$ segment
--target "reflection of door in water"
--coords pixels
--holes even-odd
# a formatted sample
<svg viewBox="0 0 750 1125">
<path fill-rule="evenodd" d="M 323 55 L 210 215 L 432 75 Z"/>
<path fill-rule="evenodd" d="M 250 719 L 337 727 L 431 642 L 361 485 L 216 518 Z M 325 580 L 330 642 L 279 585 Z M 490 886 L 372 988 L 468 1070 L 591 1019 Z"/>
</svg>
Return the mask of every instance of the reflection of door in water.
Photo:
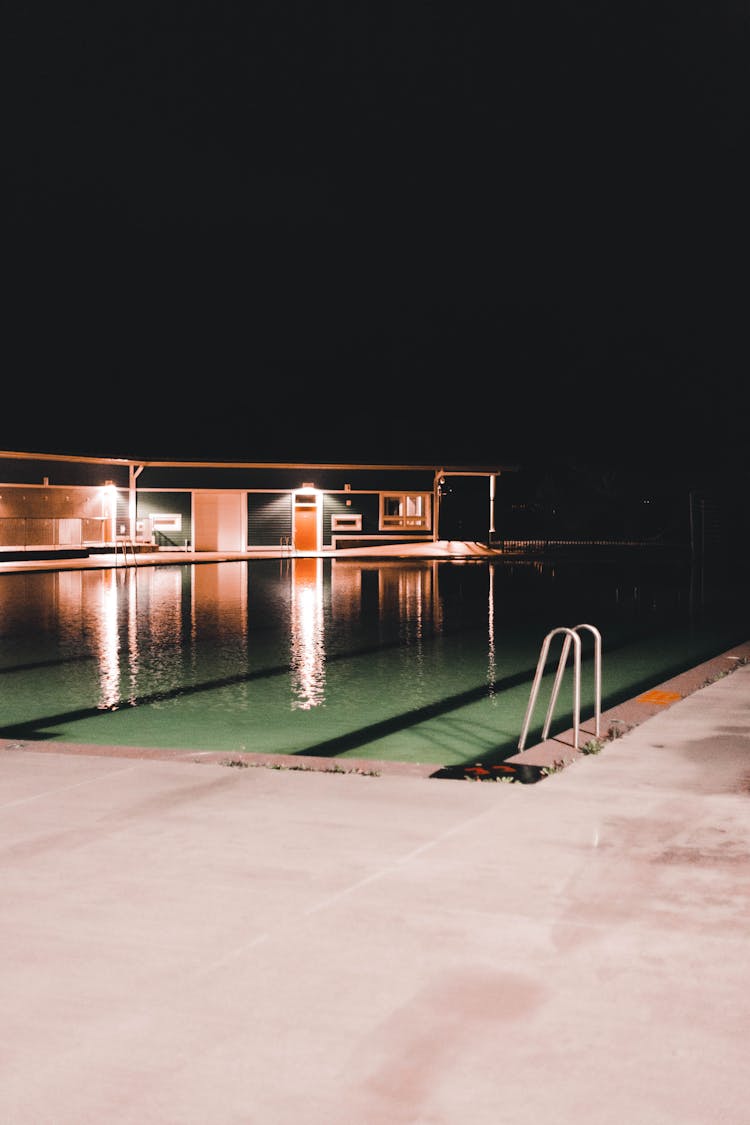
<svg viewBox="0 0 750 1125">
<path fill-rule="evenodd" d="M 295 505 L 294 530 L 294 546 L 296 550 L 309 551 L 317 550 L 318 546 L 317 539 L 317 506 L 315 500 L 310 503 L 306 496 L 301 503 L 299 498 Z"/>
<path fill-rule="evenodd" d="M 292 563 L 293 571 L 291 630 L 291 679 L 293 694 L 292 708 L 306 710 L 325 703 L 325 656 L 322 573 L 323 560 L 319 557 L 306 558 L 295 558 Z"/>
</svg>

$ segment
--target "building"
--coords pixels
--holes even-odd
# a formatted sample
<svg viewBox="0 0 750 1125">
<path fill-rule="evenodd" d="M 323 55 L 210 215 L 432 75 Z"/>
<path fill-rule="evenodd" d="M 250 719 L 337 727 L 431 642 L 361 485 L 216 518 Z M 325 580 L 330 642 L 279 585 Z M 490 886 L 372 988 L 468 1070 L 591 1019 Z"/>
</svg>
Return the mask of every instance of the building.
<svg viewBox="0 0 750 1125">
<path fill-rule="evenodd" d="M 272 549 L 321 552 L 356 547 L 460 539 L 489 543 L 495 535 L 496 482 L 503 474 L 516 471 L 516 465 L 482 466 L 159 461 L 0 451 L 0 552 L 59 552 L 78 554 L 115 549 L 122 543 L 133 549 L 242 553 Z"/>
</svg>

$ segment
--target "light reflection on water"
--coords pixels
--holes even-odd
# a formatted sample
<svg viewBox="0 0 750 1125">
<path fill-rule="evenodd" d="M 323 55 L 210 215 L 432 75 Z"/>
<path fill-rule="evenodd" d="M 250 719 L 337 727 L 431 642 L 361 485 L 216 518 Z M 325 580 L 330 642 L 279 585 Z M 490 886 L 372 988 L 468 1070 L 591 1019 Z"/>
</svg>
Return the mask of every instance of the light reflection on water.
<svg viewBox="0 0 750 1125">
<path fill-rule="evenodd" d="M 494 591 L 494 570 L 488 568 L 488 590 L 487 637 L 488 658 L 487 675 L 488 692 L 491 698 L 495 693 L 496 668 L 495 651 L 495 638 L 494 634 L 495 620 Z"/>
<path fill-rule="evenodd" d="M 290 657 L 292 692 L 292 708 L 306 710 L 323 704 L 325 700 L 325 630 L 323 610 L 323 587 L 322 574 L 323 560 L 319 558 L 300 558 L 292 560 L 292 616 L 290 628 Z"/>
<path fill-rule="evenodd" d="M 120 676 L 119 655 L 117 577 L 115 571 L 104 571 L 99 591 L 100 603 L 100 612 L 94 618 L 98 634 L 98 662 L 100 690 L 97 706 L 101 709 L 108 710 L 118 706 L 120 701 Z"/>
<path fill-rule="evenodd" d="M 653 677 L 660 683 L 681 659 L 685 667 L 744 639 L 745 622 L 735 609 L 730 621 L 697 621 L 690 607 L 689 577 L 682 568 L 508 563 L 291 558 L 276 560 L 0 576 L 0 736 L 161 747 L 401 758 L 452 763 L 506 746 L 509 754 L 517 741 L 542 640 L 549 629 L 587 619 L 603 631 L 603 692 Z M 582 706 L 591 704 L 582 683 Z"/>
</svg>

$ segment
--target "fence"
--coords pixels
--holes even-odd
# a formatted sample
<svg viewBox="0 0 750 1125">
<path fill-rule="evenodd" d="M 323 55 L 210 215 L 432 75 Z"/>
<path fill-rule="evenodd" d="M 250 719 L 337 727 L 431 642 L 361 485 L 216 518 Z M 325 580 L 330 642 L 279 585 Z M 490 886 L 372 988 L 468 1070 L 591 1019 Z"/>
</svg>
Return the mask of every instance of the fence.
<svg viewBox="0 0 750 1125">
<path fill-rule="evenodd" d="M 0 551 L 25 551 L 81 549 L 89 545 L 105 545 L 110 522 L 104 518 L 86 517 L 14 517 L 0 517 Z"/>
<path fill-rule="evenodd" d="M 663 549 L 673 546 L 664 542 L 635 540 L 593 539 L 508 538 L 492 539 L 491 546 L 504 552 L 531 555 L 553 554 L 568 550 L 579 550 L 589 548 L 608 548 L 612 549 L 635 548 Z"/>
</svg>

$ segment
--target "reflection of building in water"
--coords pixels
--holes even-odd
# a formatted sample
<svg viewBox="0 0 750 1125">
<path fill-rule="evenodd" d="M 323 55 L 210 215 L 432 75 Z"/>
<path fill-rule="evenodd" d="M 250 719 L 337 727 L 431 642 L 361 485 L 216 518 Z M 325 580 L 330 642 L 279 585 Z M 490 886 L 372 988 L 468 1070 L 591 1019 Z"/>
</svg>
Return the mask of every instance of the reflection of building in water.
<svg viewBox="0 0 750 1125">
<path fill-rule="evenodd" d="M 86 585 L 82 588 L 80 572 L 61 573 L 59 599 L 61 623 L 79 631 L 83 622 L 98 665 L 99 709 L 109 710 L 126 703 L 134 706 L 145 692 L 170 690 L 181 683 L 185 672 L 186 646 L 199 637 L 221 638 L 222 645 L 237 641 L 241 652 L 247 648 L 247 563 L 187 568 L 156 567 L 101 570 L 96 576 L 86 575 Z"/>
<path fill-rule="evenodd" d="M 426 627 L 432 618 L 433 602 L 433 583 L 434 571 L 432 565 L 417 567 L 381 568 L 379 576 L 380 599 L 380 616 L 392 619 L 397 616 L 399 623 L 399 635 L 406 643 L 422 641 Z"/>
<path fill-rule="evenodd" d="M 391 645 L 396 640 L 402 653 L 404 674 L 408 675 L 414 706 L 429 696 L 431 675 L 426 669 L 427 650 L 434 639 L 443 630 L 443 616 L 439 590 L 440 560 L 418 560 L 408 563 L 401 560 L 336 560 L 332 564 L 332 606 L 337 625 L 343 619 L 352 622 L 377 619 L 379 626 L 379 643 Z"/>
<path fill-rule="evenodd" d="M 142 619 L 147 625 L 150 643 L 166 648 L 179 644 L 182 638 L 183 613 L 182 608 L 182 582 L 180 568 L 165 568 L 155 567 L 142 571 L 140 594 L 146 599 L 147 613 Z"/>
<path fill-rule="evenodd" d="M 336 559 L 331 562 L 331 596 L 332 610 L 336 621 L 358 622 L 360 620 L 363 595 L 363 568 L 361 562 Z"/>
<path fill-rule="evenodd" d="M 118 706 L 120 699 L 120 679 L 118 621 L 118 601 L 117 572 L 111 569 L 101 573 L 99 588 L 99 613 L 93 617 L 97 627 L 97 655 L 99 670 L 100 694 L 98 705 L 99 709 L 110 710 Z"/>
<path fill-rule="evenodd" d="M 490 698 L 495 695 L 495 685 L 497 676 L 495 644 L 494 599 L 495 575 L 495 564 L 491 562 L 488 566 L 488 662 L 487 679 Z"/>
<path fill-rule="evenodd" d="M 435 633 L 442 631 L 442 616 L 438 579 L 440 562 L 436 560 L 423 560 L 411 565 L 402 560 L 354 561 L 335 559 L 332 566 L 331 577 L 332 598 L 336 616 L 355 621 L 360 615 L 360 608 L 367 597 L 377 597 L 378 615 L 381 620 L 398 621 L 400 635 L 407 641 L 421 639 L 428 627 Z"/>
<path fill-rule="evenodd" d="M 295 558 L 292 563 L 291 644 L 292 708 L 305 710 L 321 705 L 325 698 L 325 668 L 323 594 L 323 560 L 319 558 Z"/>
<path fill-rule="evenodd" d="M 234 641 L 245 647 L 247 639 L 248 597 L 248 577 L 247 562 L 193 567 L 191 614 L 193 635 L 207 633 Z"/>
<path fill-rule="evenodd" d="M 138 587 L 138 576 L 136 568 L 129 568 L 125 579 L 127 628 L 128 678 L 128 685 L 127 700 L 132 705 L 136 705 L 138 698 L 138 681 L 140 665 L 139 656 L 138 599 L 137 595 Z"/>
<path fill-rule="evenodd" d="M 130 567 L 124 574 L 114 569 L 101 572 L 98 584 L 99 612 L 91 615 L 90 630 L 96 641 L 96 657 L 98 661 L 100 689 L 99 709 L 111 710 L 124 702 L 135 704 L 146 686 L 138 681 L 141 670 L 141 646 L 151 654 L 179 652 L 183 634 L 182 581 L 179 569 L 153 567 L 140 571 Z M 125 622 L 126 664 L 120 646 L 120 620 Z M 140 619 L 143 636 L 139 635 L 139 597 L 146 612 Z"/>
<path fill-rule="evenodd" d="M 120 598 L 127 625 L 127 691 L 122 684 L 121 696 L 134 706 L 144 694 L 160 690 L 168 690 L 179 683 L 184 670 L 182 657 L 187 618 L 184 600 L 182 568 L 146 567 L 129 569 L 120 588 Z"/>
<path fill-rule="evenodd" d="M 89 633 L 88 608 L 84 602 L 84 572 L 71 570 L 43 576 L 45 596 L 35 598 L 35 603 L 44 602 L 55 607 L 58 616 L 60 637 L 63 647 L 76 651 L 80 643 L 80 637 Z M 85 587 L 87 591 L 92 588 L 88 581 Z M 101 580 L 101 574 L 96 576 Z M 38 629 L 38 623 L 33 626 Z"/>
</svg>

